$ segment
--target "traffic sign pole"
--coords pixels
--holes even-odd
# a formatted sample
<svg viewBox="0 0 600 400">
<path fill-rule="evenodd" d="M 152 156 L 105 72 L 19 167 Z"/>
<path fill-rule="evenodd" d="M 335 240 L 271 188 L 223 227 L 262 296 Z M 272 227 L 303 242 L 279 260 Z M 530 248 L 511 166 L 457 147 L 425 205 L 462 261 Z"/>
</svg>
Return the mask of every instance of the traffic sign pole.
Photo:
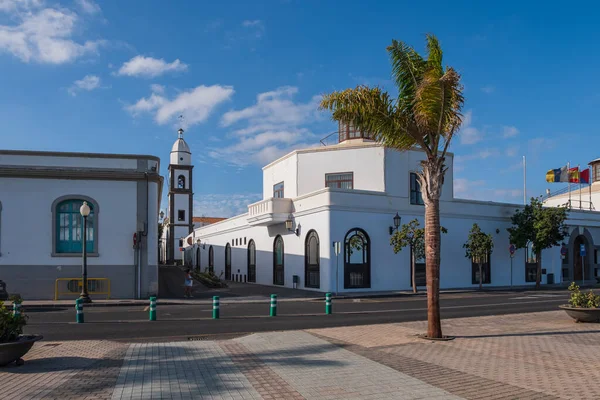
<svg viewBox="0 0 600 400">
<path fill-rule="evenodd" d="M 513 260 L 516 249 L 515 245 L 514 244 L 510 244 L 509 247 L 510 258 L 511 262 L 510 269 L 510 286 L 512 290 L 513 282 Z"/>
</svg>

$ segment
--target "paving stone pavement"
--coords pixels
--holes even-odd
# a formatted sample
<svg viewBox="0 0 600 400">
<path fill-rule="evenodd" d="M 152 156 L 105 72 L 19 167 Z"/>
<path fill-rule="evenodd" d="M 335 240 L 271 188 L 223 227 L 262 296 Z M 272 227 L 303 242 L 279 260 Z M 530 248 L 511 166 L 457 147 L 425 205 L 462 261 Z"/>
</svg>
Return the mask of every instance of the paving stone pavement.
<svg viewBox="0 0 600 400">
<path fill-rule="evenodd" d="M 0 399 L 225 399 L 229 400 L 270 399 L 466 399 L 470 400 L 547 399 L 600 399 L 600 324 L 576 324 L 561 311 L 515 315 L 443 320 L 444 333 L 456 336 L 456 340 L 445 342 L 429 342 L 415 336 L 425 331 L 427 322 L 418 322 L 254 334 L 230 340 L 131 344 L 103 341 L 38 342 L 27 355 L 25 366 L 0 368 Z"/>
</svg>

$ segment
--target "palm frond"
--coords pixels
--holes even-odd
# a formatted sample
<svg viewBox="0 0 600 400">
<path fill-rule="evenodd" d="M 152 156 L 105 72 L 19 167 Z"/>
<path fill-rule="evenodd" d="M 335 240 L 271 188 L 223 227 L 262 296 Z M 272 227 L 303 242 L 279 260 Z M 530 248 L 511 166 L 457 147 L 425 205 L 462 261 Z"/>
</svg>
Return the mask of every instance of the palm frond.
<svg viewBox="0 0 600 400">
<path fill-rule="evenodd" d="M 400 108 L 409 108 L 412 104 L 412 100 L 414 100 L 417 88 L 422 78 L 423 73 L 426 68 L 426 61 L 410 46 L 402 42 L 393 40 L 391 45 L 386 48 L 388 52 L 392 63 L 392 74 L 399 91 L 399 104 Z"/>
<path fill-rule="evenodd" d="M 320 104 L 320 108 L 332 111 L 332 119 L 352 124 L 355 128 L 373 134 L 374 138 L 385 146 L 402 150 L 408 149 L 419 143 L 419 134 L 411 120 L 397 107 L 397 103 L 391 99 L 387 92 L 383 92 L 380 88 L 372 88 L 365 86 L 359 86 L 354 89 L 349 89 L 324 95 Z"/>
<path fill-rule="evenodd" d="M 442 63 L 443 55 L 442 49 L 437 37 L 431 34 L 426 34 L 427 44 L 427 49 L 428 53 L 427 62 L 427 66 L 428 70 L 435 70 L 439 76 L 443 76 L 443 67 Z"/>
</svg>

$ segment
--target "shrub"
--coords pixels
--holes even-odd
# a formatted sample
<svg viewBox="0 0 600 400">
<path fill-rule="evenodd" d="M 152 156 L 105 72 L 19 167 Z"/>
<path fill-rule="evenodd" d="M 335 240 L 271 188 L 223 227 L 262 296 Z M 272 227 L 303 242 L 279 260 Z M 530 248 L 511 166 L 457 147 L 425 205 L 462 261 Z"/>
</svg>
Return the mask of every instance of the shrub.
<svg viewBox="0 0 600 400">
<path fill-rule="evenodd" d="M 26 324 L 27 317 L 22 313 L 18 316 L 13 316 L 12 308 L 6 307 L 2 301 L 0 301 L 0 343 L 4 343 L 14 341 L 22 334 L 23 328 Z"/>
<path fill-rule="evenodd" d="M 591 289 L 589 291 L 587 294 L 582 293 L 579 286 L 572 282 L 568 289 L 571 293 L 570 296 L 569 303 L 572 307 L 579 308 L 596 308 L 600 307 L 600 295 L 595 295 Z"/>
</svg>

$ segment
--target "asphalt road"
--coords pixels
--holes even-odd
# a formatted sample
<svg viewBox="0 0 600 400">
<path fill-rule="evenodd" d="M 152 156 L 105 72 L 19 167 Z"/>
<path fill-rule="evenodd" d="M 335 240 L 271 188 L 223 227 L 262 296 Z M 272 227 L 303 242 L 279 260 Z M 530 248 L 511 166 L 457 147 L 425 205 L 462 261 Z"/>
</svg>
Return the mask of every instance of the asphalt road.
<svg viewBox="0 0 600 400">
<path fill-rule="evenodd" d="M 212 320 L 212 307 L 208 305 L 183 305 L 175 306 L 157 305 L 157 321 L 148 322 L 148 311 L 146 307 L 92 307 L 84 309 L 85 323 L 76 324 L 74 307 L 41 311 L 26 311 L 29 316 L 29 322 L 24 332 L 43 334 L 45 339 L 54 341 L 92 339 L 106 339 L 130 341 L 161 341 L 166 340 L 211 339 L 255 332 L 317 328 L 426 320 L 426 300 L 424 296 L 393 298 L 354 299 L 334 300 L 332 315 L 324 315 L 324 301 L 296 301 L 278 302 L 278 317 L 269 317 L 269 302 L 266 298 L 264 303 L 243 303 L 221 304 L 221 319 Z M 441 298 L 442 319 L 475 316 L 520 313 L 556 310 L 558 305 L 567 303 L 568 295 L 564 292 L 533 292 L 520 292 L 444 294 Z"/>
</svg>

